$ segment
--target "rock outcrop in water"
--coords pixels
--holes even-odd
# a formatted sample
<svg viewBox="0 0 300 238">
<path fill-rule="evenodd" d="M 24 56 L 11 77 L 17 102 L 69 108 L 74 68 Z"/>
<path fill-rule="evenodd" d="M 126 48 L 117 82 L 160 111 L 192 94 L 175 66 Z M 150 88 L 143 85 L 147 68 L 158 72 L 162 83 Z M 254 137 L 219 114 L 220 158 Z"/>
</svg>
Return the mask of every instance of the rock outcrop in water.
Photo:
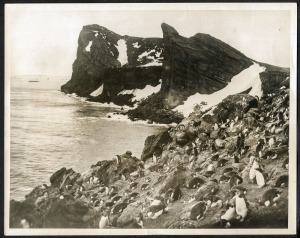
<svg viewBox="0 0 300 238">
<path fill-rule="evenodd" d="M 288 193 L 289 157 L 288 152 L 289 142 L 289 88 L 281 87 L 259 100 L 246 94 L 230 95 L 218 105 L 204 112 L 197 110 L 175 127 L 170 127 L 164 132 L 150 137 L 146 140 L 142 158 L 135 158 L 129 151 L 111 161 L 100 161 L 83 174 L 79 174 L 70 169 L 63 168 L 52 175 L 50 179 L 50 185 L 39 185 L 21 202 L 12 200 L 10 204 L 10 228 L 24 227 L 37 228 L 98 228 L 100 220 L 108 214 L 110 220 L 108 228 L 219 228 L 286 228 L 288 220 Z M 238 207 L 243 198 L 247 199 L 246 208 Z"/>
<path fill-rule="evenodd" d="M 121 36 L 101 26 L 95 25 L 84 26 L 79 36 L 78 42 L 77 57 L 73 64 L 73 71 L 71 80 L 61 87 L 61 90 L 66 93 L 76 93 L 78 96 L 87 97 L 94 101 L 101 102 L 112 102 L 118 105 L 132 105 L 135 101 L 132 90 L 143 89 L 147 86 L 154 87 L 158 86 L 161 74 L 162 67 L 163 47 L 162 39 L 156 38 L 145 38 L 126 36 Z"/>
</svg>

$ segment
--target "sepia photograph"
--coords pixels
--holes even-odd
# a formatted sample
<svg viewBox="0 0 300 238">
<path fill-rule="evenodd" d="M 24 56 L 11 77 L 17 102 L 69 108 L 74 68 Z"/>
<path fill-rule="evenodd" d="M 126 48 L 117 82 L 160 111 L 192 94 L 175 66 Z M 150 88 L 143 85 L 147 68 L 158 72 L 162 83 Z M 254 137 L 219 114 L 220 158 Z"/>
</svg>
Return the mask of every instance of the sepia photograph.
<svg viewBox="0 0 300 238">
<path fill-rule="evenodd" d="M 5 214 L 4 221 L 5 235 L 62 235 L 211 234 L 296 234 L 296 174 L 297 168 L 296 117 L 297 86 L 296 81 L 297 7 L 296 3 L 242 3 L 238 4 L 212 3 L 136 3 L 100 4 L 5 4 Z"/>
</svg>

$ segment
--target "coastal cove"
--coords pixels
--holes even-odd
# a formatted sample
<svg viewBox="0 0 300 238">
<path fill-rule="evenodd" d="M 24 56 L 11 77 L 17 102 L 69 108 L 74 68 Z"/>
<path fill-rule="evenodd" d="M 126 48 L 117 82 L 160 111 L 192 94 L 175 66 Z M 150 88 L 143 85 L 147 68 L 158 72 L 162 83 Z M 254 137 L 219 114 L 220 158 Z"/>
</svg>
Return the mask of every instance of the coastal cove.
<svg viewBox="0 0 300 238">
<path fill-rule="evenodd" d="M 11 159 L 11 177 L 10 181 L 11 191 L 11 198 L 17 200 L 23 200 L 25 195 L 29 193 L 37 184 L 48 184 L 50 176 L 56 171 L 63 167 L 72 168 L 76 171 L 82 173 L 99 161 L 112 159 L 118 154 L 122 154 L 129 150 L 137 157 L 141 155 L 145 139 L 150 135 L 165 129 L 165 126 L 160 126 L 116 120 L 107 118 L 108 113 L 112 114 L 118 109 L 114 107 L 103 106 L 99 103 L 88 102 L 81 98 L 59 92 L 60 85 L 64 83 L 64 79 L 49 78 L 34 78 L 37 82 L 28 82 L 30 79 L 22 78 L 17 79 L 13 78 L 11 82 Z"/>
</svg>

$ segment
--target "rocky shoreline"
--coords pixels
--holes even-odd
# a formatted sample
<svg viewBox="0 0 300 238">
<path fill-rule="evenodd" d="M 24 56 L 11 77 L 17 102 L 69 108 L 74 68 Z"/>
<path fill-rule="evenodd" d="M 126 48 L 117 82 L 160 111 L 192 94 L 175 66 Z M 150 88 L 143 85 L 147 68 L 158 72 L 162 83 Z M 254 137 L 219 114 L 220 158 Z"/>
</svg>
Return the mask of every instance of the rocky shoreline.
<svg viewBox="0 0 300 238">
<path fill-rule="evenodd" d="M 62 168 L 50 177 L 50 184 L 39 184 L 26 196 L 24 201 L 10 200 L 10 228 L 170 228 L 287 228 L 288 220 L 288 202 L 289 90 L 287 84 L 258 99 L 247 94 L 237 94 L 228 96 L 218 105 L 205 112 L 196 111 L 185 118 L 175 127 L 170 127 L 160 134 L 148 136 L 141 158 L 137 158 L 129 151 L 109 161 L 100 161 L 83 174 L 79 174 L 72 169 Z"/>
</svg>

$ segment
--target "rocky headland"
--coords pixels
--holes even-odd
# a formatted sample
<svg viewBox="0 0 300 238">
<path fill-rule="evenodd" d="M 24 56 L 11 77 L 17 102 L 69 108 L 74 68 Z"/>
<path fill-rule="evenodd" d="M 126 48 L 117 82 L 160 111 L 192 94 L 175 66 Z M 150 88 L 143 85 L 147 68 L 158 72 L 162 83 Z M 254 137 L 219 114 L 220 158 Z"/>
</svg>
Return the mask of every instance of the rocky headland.
<svg viewBox="0 0 300 238">
<path fill-rule="evenodd" d="M 48 184 L 39 184 L 21 201 L 10 200 L 10 228 L 190 228 L 286 228 L 288 223 L 289 105 L 289 69 L 269 65 L 250 59 L 225 43 L 206 34 L 197 34 L 189 38 L 182 37 L 172 26 L 162 23 L 163 38 L 143 38 L 128 36 L 121 36 L 101 26 L 91 25 L 83 27 L 78 40 L 77 57 L 73 65 L 72 79 L 60 88 L 64 93 L 74 93 L 95 102 L 134 106 L 126 113 L 131 120 L 141 119 L 161 123 L 177 123 L 156 135 L 151 135 L 146 139 L 143 152 L 140 158 L 135 157 L 129 150 L 111 160 L 99 161 L 83 174 L 78 173 L 71 168 L 62 168 L 51 176 Z M 187 102 L 193 97 L 203 98 L 226 89 L 233 79 L 238 80 L 240 92 L 231 91 L 223 97 L 218 96 L 219 103 L 209 105 L 205 100 L 195 101 L 187 116 L 176 110 L 188 106 Z M 254 71 L 253 81 L 260 83 L 253 84 L 247 79 Z M 247 74 L 237 77 L 246 70 Z"/>
</svg>

